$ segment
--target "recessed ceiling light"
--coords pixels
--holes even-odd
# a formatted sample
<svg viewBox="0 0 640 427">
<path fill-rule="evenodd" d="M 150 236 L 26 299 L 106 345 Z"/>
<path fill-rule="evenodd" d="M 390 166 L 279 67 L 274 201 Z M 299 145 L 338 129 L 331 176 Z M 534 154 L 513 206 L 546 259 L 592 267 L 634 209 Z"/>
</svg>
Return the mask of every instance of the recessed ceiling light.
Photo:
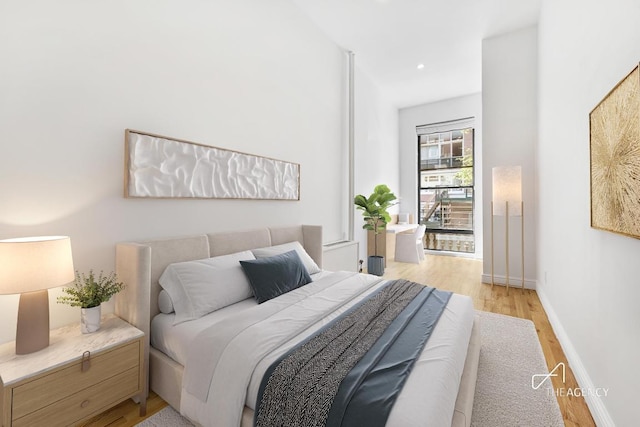
<svg viewBox="0 0 640 427">
<path fill-rule="evenodd" d="M 424 69 L 425 65 L 423 64 L 419 64 L 418 66 L 417 64 L 417 69 L 420 70 Z"/>
</svg>

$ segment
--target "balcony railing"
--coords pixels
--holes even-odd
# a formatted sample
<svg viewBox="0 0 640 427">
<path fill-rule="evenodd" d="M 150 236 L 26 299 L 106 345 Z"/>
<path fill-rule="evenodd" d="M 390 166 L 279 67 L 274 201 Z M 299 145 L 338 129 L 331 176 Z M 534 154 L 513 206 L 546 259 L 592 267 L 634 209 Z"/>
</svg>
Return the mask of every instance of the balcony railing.
<svg viewBox="0 0 640 427">
<path fill-rule="evenodd" d="M 454 252 L 473 253 L 475 252 L 475 243 L 473 234 L 451 234 L 435 233 L 428 230 L 427 231 L 423 240 L 425 249 L 429 250 Z"/>
<path fill-rule="evenodd" d="M 451 230 L 465 234 L 473 231 L 473 190 L 469 188 L 464 189 L 449 189 L 437 190 L 434 198 L 429 202 L 421 203 L 421 208 L 420 213 L 421 223 L 425 224 L 428 230 L 437 230 L 444 232 Z M 458 194 L 449 194 L 454 192 Z"/>
<path fill-rule="evenodd" d="M 422 159 L 420 162 L 420 171 L 429 170 L 452 168 L 458 168 L 463 167 L 463 156 L 457 156 L 455 157 L 446 158 L 430 159 Z"/>
</svg>

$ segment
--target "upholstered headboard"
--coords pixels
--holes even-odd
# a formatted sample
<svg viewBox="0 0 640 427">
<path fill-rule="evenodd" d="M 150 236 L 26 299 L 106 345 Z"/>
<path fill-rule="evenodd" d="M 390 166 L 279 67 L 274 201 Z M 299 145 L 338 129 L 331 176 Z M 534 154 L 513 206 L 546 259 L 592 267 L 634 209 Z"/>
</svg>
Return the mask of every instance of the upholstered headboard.
<svg viewBox="0 0 640 427">
<path fill-rule="evenodd" d="M 295 241 L 299 241 L 317 264 L 322 268 L 322 226 L 299 225 L 290 227 L 266 228 L 233 232 L 223 232 L 184 237 L 168 238 L 142 242 L 119 243 L 116 247 L 116 271 L 118 278 L 126 284 L 125 290 L 117 294 L 115 308 L 116 314 L 143 331 L 148 335 L 151 320 L 159 311 L 157 301 L 160 290 L 158 279 L 169 264 L 173 263 L 206 258 Z"/>
</svg>

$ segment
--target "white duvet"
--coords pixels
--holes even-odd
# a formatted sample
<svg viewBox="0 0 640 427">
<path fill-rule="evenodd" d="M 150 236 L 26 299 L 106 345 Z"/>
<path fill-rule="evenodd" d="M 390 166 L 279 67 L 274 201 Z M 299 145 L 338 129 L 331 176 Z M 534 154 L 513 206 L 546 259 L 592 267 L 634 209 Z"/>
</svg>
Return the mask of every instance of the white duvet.
<svg viewBox="0 0 640 427">
<path fill-rule="evenodd" d="M 265 371 L 279 356 L 332 320 L 386 282 L 375 276 L 343 272 L 324 276 L 310 284 L 259 305 L 234 312 L 197 333 L 188 348 L 184 374 L 180 410 L 184 416 L 203 426 L 222 427 L 240 426 L 242 410 L 245 405 L 254 410 L 259 386 Z M 405 427 L 429 425 L 450 426 L 473 323 L 473 307 L 470 297 L 453 294 L 430 338 L 415 365 L 391 412 L 387 425 L 393 427 Z"/>
</svg>

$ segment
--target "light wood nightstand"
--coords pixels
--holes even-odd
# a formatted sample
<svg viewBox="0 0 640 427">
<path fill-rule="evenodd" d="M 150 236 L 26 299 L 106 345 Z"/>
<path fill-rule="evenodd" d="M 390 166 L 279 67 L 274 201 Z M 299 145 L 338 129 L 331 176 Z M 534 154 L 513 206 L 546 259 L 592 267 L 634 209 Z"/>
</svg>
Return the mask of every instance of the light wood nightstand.
<svg viewBox="0 0 640 427">
<path fill-rule="evenodd" d="M 52 330 L 50 336 L 50 346 L 37 352 L 26 355 L 15 355 L 15 342 L 0 345 L 0 390 L 2 397 L 0 404 L 0 419 L 2 427 L 37 426 L 69 426 L 90 418 L 129 398 L 137 396 L 141 401 L 141 414 L 147 409 L 143 394 L 143 381 L 144 377 L 143 360 L 144 348 L 143 343 L 144 333 L 116 316 L 108 315 L 103 317 L 100 330 L 90 334 L 81 334 L 79 324 Z"/>
</svg>

